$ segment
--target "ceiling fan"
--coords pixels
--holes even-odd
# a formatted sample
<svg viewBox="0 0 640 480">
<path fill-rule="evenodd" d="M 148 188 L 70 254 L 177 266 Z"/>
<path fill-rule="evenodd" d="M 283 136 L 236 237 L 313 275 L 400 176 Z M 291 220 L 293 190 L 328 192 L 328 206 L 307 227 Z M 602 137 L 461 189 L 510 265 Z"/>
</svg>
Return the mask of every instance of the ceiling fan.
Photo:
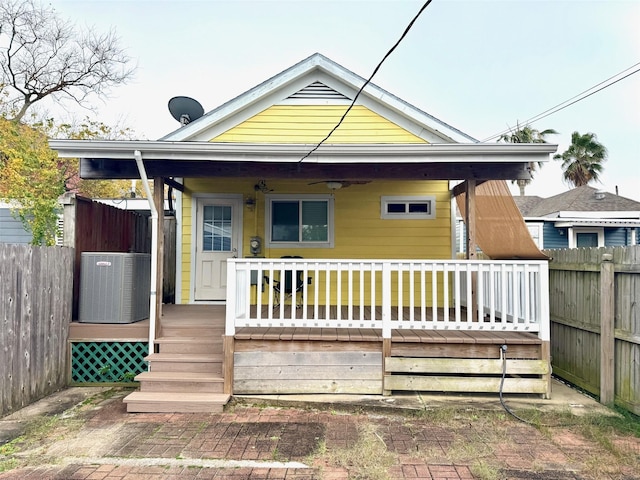
<svg viewBox="0 0 640 480">
<path fill-rule="evenodd" d="M 336 190 L 342 188 L 346 188 L 352 185 L 356 185 L 367 184 L 371 182 L 370 180 L 322 180 L 320 181 L 312 182 L 307 185 L 313 185 L 318 184 L 325 183 L 330 190 Z"/>
</svg>

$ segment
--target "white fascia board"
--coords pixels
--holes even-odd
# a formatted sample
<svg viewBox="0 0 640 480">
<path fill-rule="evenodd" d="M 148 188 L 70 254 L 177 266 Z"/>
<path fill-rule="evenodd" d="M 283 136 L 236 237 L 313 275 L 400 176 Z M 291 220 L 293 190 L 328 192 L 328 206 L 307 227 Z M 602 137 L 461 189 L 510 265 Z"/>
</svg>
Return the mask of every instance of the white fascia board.
<svg viewBox="0 0 640 480">
<path fill-rule="evenodd" d="M 297 163 L 315 145 L 285 144 L 254 144 L 194 142 L 137 141 L 68 140 L 50 140 L 49 145 L 62 158 L 103 158 L 128 160 L 134 158 L 134 151 L 139 150 L 146 161 L 160 160 L 195 161 L 245 161 L 275 163 Z M 536 144 L 356 144 L 324 145 L 303 161 L 307 163 L 330 164 L 345 163 L 470 163 L 515 163 L 548 161 L 550 154 L 556 151 L 557 145 L 542 143 Z"/>
<path fill-rule="evenodd" d="M 640 219 L 610 219 L 612 220 L 604 219 L 597 220 L 595 219 L 591 220 L 577 219 L 567 219 L 555 222 L 554 227 L 640 227 Z"/>
<path fill-rule="evenodd" d="M 559 218 L 584 219 L 640 219 L 640 211 L 559 211 Z"/>
<path fill-rule="evenodd" d="M 233 118 L 233 123 L 237 124 L 303 88 L 316 79 L 323 81 L 333 77 L 326 85 L 347 96 L 353 98 L 366 80 L 323 56 L 319 54 L 315 54 L 308 58 L 260 84 L 208 113 L 199 119 L 176 130 L 161 139 L 166 141 L 207 140 L 226 130 L 221 128 L 216 128 L 217 123 Z M 380 103 L 388 105 L 391 111 L 395 110 L 399 116 L 425 126 L 426 132 L 415 132 L 413 127 L 411 132 L 430 141 L 473 142 L 477 140 L 404 101 L 372 83 L 369 83 L 359 98 L 365 106 L 364 98 L 368 97 L 376 101 L 378 110 Z M 249 107 L 253 107 L 238 117 L 234 116 Z M 226 124 L 226 129 L 230 128 L 234 124 Z M 345 92 L 345 88 L 351 88 L 351 92 Z"/>
</svg>

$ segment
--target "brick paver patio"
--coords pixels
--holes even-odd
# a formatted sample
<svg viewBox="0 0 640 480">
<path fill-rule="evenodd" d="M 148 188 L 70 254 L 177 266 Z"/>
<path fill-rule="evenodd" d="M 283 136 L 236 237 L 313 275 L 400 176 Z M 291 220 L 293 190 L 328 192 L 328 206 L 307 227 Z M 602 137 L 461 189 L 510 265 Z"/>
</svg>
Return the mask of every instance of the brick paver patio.
<svg viewBox="0 0 640 480">
<path fill-rule="evenodd" d="M 54 436 L 18 458 L 25 466 L 0 473 L 0 480 L 35 479 L 158 480 L 243 479 L 332 480 L 368 477 L 356 475 L 356 468 L 336 461 L 341 450 L 358 447 L 363 425 L 372 427 L 372 443 L 378 443 L 393 461 L 386 471 L 388 479 L 463 480 L 486 478 L 476 469 L 484 464 L 500 474 L 498 478 L 519 480 L 640 479 L 640 439 L 623 439 L 638 451 L 638 469 L 625 466 L 592 476 L 590 458 L 608 459 L 611 454 L 567 429 L 557 428 L 549 434 L 505 416 L 499 417 L 494 412 L 486 418 L 482 414 L 451 416 L 443 426 L 422 415 L 392 412 L 383 414 L 371 412 L 345 413 L 312 409 L 242 406 L 231 406 L 223 414 L 127 414 L 119 397 L 79 414 L 84 419 L 75 429 L 68 425 Z"/>
</svg>

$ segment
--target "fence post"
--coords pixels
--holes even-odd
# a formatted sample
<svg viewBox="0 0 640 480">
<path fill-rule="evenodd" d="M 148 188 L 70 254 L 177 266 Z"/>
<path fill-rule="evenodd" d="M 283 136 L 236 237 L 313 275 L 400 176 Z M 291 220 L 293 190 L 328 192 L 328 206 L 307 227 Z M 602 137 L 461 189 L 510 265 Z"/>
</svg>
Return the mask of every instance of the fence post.
<svg viewBox="0 0 640 480">
<path fill-rule="evenodd" d="M 610 254 L 603 254 L 600 272 L 600 403 L 610 406 L 614 405 L 615 391 L 615 356 L 614 315 L 615 295 L 614 272 L 613 256 Z"/>
</svg>

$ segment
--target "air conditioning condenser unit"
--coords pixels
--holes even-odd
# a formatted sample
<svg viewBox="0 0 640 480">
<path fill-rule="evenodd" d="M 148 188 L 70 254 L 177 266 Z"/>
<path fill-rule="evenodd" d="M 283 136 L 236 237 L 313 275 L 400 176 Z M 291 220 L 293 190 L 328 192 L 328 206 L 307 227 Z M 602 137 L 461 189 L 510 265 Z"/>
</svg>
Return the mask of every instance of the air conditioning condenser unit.
<svg viewBox="0 0 640 480">
<path fill-rule="evenodd" d="M 78 321 L 88 323 L 132 323 L 149 318 L 150 282 L 151 258 L 150 254 L 134 253 L 83 252 L 81 256 L 79 312 Z"/>
</svg>

